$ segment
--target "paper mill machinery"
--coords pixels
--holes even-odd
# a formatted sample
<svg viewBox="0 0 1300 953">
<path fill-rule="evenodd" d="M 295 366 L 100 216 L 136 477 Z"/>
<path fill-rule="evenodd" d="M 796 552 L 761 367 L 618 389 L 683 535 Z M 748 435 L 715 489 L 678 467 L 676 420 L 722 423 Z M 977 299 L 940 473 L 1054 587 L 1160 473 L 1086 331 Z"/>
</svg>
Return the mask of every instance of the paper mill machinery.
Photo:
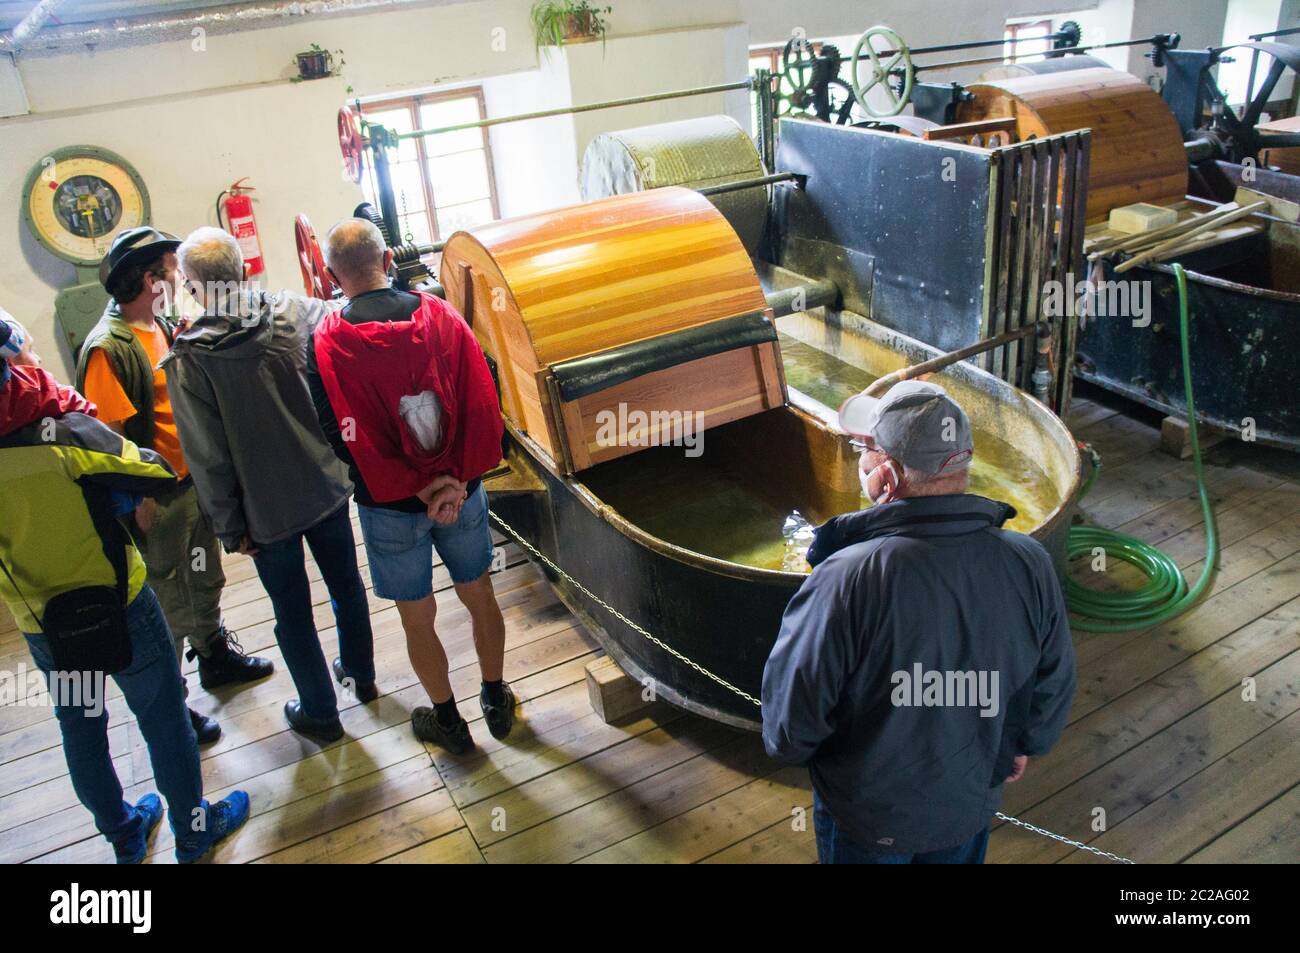
<svg viewBox="0 0 1300 953">
<path fill-rule="evenodd" d="M 660 697 L 711 718 L 754 729 L 761 672 L 785 605 L 806 573 L 782 554 L 783 523 L 802 515 L 819 520 L 861 505 L 854 450 L 835 426 L 835 407 L 875 379 L 904 371 L 939 373 L 976 423 L 981 490 L 1017 500 L 1021 528 L 1041 539 L 1061 569 L 1084 466 L 1073 438 L 1052 410 L 1068 404 L 1073 320 L 1040 308 L 1041 288 L 1080 263 L 1089 140 L 1086 130 L 985 146 L 786 118 L 776 122 L 772 77 L 762 72 L 740 82 L 455 126 L 454 130 L 632 103 L 754 88 L 762 121 L 756 138 L 726 115 L 599 134 L 587 147 L 581 164 L 581 204 L 476 227 L 424 246 L 401 242 L 387 155 L 402 138 L 344 109 L 339 116 L 340 141 L 351 175 L 374 174 L 377 204 L 356 209 L 379 225 L 395 251 L 398 283 L 442 292 L 471 325 L 494 372 L 507 429 L 503 465 L 485 477 L 496 528 L 516 540 L 625 672 L 655 681 Z M 310 223 L 300 216 L 297 230 L 305 283 L 319 297 L 333 296 Z M 674 445 L 685 421 L 704 434 L 709 452 L 691 455 Z M 612 444 L 601 432 L 611 418 L 625 429 Z M 942 234 L 945 255 L 916 254 Z M 953 359 L 980 350 L 983 368 Z M 442 253 L 436 277 L 423 263 Z"/>
<path fill-rule="evenodd" d="M 788 108 L 804 107 L 803 116 L 925 138 L 951 137 L 970 142 L 1022 141 L 1084 127 L 1092 130 L 1085 239 L 1090 265 L 1075 274 L 1079 321 L 1075 375 L 1178 418 L 1186 418 L 1172 270 L 1164 261 L 1175 256 L 1187 267 L 1191 287 L 1193 372 L 1200 419 L 1222 431 L 1293 449 L 1300 448 L 1296 323 L 1300 301 L 1300 244 L 1295 223 L 1300 192 L 1300 117 L 1263 121 L 1284 74 L 1300 71 L 1300 50 L 1284 41 L 1300 28 L 1255 35 L 1246 43 L 1208 49 L 1182 50 L 1177 32 L 1086 47 L 1076 26 L 1068 23 L 1047 39 L 1042 60 L 1004 64 L 1000 56 L 918 63 L 913 56 L 1002 45 L 1002 39 L 911 49 L 895 34 L 879 27 L 865 33 L 850 58 L 826 47 L 782 77 Z M 1120 259 L 1143 243 L 1108 228 L 1110 211 L 1136 203 L 1152 205 L 1175 217 L 1171 230 L 1194 233 L 1196 240 L 1125 267 Z M 1104 48 L 1149 44 L 1148 57 L 1166 72 L 1158 92 L 1091 54 Z M 1218 64 L 1249 53 L 1251 100 L 1237 112 L 1230 108 L 1212 73 Z M 919 77 L 980 65 L 990 66 L 976 83 L 922 82 Z M 815 104 L 837 100 L 846 85 L 853 93 L 843 108 L 817 109 Z M 873 86 L 888 88 L 887 105 L 863 95 Z M 1133 298 L 1141 299 L 1143 314 L 1131 314 Z"/>
</svg>

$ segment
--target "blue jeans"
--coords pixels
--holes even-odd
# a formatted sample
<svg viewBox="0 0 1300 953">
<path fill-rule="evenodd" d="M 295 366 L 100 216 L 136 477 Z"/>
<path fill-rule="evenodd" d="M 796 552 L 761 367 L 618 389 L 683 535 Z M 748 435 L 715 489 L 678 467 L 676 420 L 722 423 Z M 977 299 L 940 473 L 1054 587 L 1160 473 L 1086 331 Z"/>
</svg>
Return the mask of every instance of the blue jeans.
<svg viewBox="0 0 1300 953">
<path fill-rule="evenodd" d="M 983 864 L 988 838 L 988 828 L 983 829 L 967 842 L 953 847 L 922 853 L 885 853 L 869 850 L 850 840 L 820 798 L 814 791 L 814 824 L 819 864 Z"/>
<path fill-rule="evenodd" d="M 338 633 L 340 658 L 347 673 L 361 683 L 375 680 L 373 640 L 365 588 L 360 576 L 347 504 L 304 532 L 271 544 L 254 544 L 260 550 L 254 558 L 258 575 L 273 604 L 276 639 L 295 685 L 304 712 L 314 719 L 331 720 L 339 715 L 334 684 L 324 658 L 314 620 L 309 579 L 307 575 L 303 545 L 304 538 L 320 570 L 329 593 Z"/>
<path fill-rule="evenodd" d="M 184 700 L 182 679 L 170 631 L 155 593 L 146 584 L 128 608 L 127 617 L 133 653 L 131 666 L 111 677 L 116 682 L 145 739 L 158 788 L 167 803 L 173 829 L 186 829 L 202 801 L 202 783 L 197 743 Z M 100 696 L 96 705 L 88 698 L 56 698 L 56 713 L 71 781 L 81 803 L 91 812 L 98 830 L 114 844 L 134 836 L 143 818 L 123 799 L 123 789 L 115 771 L 108 745 L 109 718 Z M 44 673 L 52 695 L 63 695 L 59 681 L 51 678 L 53 662 L 45 635 L 24 634 L 35 663 Z"/>
</svg>

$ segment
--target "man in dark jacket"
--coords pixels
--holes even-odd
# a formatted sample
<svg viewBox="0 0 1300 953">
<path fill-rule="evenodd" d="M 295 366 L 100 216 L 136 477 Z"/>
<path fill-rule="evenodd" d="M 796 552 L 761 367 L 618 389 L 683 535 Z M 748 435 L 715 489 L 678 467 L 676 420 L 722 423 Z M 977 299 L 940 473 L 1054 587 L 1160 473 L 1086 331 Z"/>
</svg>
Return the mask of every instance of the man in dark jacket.
<svg viewBox="0 0 1300 953">
<path fill-rule="evenodd" d="M 809 764 L 814 788 L 814 816 L 819 858 L 824 863 L 981 863 L 1004 783 L 1021 778 L 1029 758 L 1049 751 L 1064 728 L 1075 686 L 1074 657 L 1062 589 L 1048 553 L 1036 540 L 1000 527 L 1016 511 L 1009 505 L 965 493 L 973 447 L 969 422 L 959 405 L 935 384 L 904 381 L 880 399 L 858 394 L 840 409 L 840 427 L 860 439 L 862 488 L 874 507 L 833 519 L 820 528 L 807 557 L 814 571 L 789 604 L 763 677 L 763 735 L 768 754 L 786 764 Z"/>
<path fill-rule="evenodd" d="M 304 377 L 307 342 L 311 327 L 324 315 L 325 303 L 284 292 L 272 294 L 243 284 L 243 260 L 237 241 L 220 229 L 204 228 L 190 235 L 177 251 L 189 288 L 206 312 L 177 337 L 163 363 L 184 450 L 202 503 L 225 550 L 250 554 L 274 608 L 276 638 L 300 697 L 285 703 L 285 716 L 293 730 L 326 743 L 343 737 L 336 696 L 315 625 L 302 543 L 309 545 L 331 596 L 343 663 L 360 684 L 374 683 L 373 640 L 365 589 L 359 573 L 348 507 L 350 484 L 321 431 Z"/>
<path fill-rule="evenodd" d="M 190 644 L 189 659 L 197 657 L 200 685 L 210 690 L 226 684 L 251 682 L 269 676 L 274 669 L 270 660 L 247 656 L 221 618 L 220 599 L 225 583 L 220 551 L 210 523 L 203 513 L 180 443 L 166 379 L 158 366 L 171 345 L 174 332 L 176 258 L 177 238 L 147 226 L 124 230 L 115 237 L 100 267 L 101 282 L 113 297 L 79 352 L 76 375 L 77 389 L 98 406 L 101 422 L 141 446 L 158 452 L 178 475 L 175 485 L 144 501 L 135 518 L 135 534 L 147 566 L 151 588 L 155 590 L 174 636 L 179 659 L 186 639 Z M 218 722 L 193 710 L 190 716 L 201 744 L 214 742 L 221 735 Z"/>
</svg>

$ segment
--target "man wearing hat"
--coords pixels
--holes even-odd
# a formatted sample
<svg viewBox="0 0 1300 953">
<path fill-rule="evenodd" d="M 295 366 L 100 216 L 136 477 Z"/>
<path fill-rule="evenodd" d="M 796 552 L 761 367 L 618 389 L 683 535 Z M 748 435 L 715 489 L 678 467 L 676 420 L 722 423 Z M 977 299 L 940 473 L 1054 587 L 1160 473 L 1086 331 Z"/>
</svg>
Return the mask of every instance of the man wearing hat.
<svg viewBox="0 0 1300 953">
<path fill-rule="evenodd" d="M 220 548 L 207 517 L 200 511 L 198 497 L 181 447 L 164 374 L 157 366 L 171 348 L 179 239 L 149 226 L 123 230 L 114 240 L 100 267 L 100 280 L 113 298 L 80 350 L 77 367 L 77 388 L 98 407 L 100 419 L 136 444 L 157 451 L 174 469 L 179 480 L 175 489 L 144 501 L 135 516 L 151 587 L 156 591 L 174 636 L 178 656 L 189 638 L 191 660 L 197 655 L 200 684 L 206 689 L 264 678 L 274 670 L 272 661 L 246 655 L 222 620 L 219 601 L 225 583 Z M 216 721 L 191 710 L 191 719 L 201 744 L 217 740 L 221 730 Z"/>
<path fill-rule="evenodd" d="M 831 519 L 819 529 L 807 557 L 814 570 L 789 604 L 765 670 L 762 689 L 763 735 L 768 754 L 782 763 L 809 765 L 814 791 L 814 823 L 819 859 L 824 863 L 981 863 L 1004 784 L 1024 775 L 1028 758 L 1049 751 L 1064 728 L 1075 686 L 1074 658 L 1063 591 L 1047 551 L 1030 537 L 1000 527 L 1016 512 L 1010 505 L 966 493 L 973 443 L 967 414 L 942 388 L 930 382 L 897 383 L 882 399 L 859 393 L 840 408 L 839 423 L 860 448 L 860 479 L 871 508 Z"/>
</svg>

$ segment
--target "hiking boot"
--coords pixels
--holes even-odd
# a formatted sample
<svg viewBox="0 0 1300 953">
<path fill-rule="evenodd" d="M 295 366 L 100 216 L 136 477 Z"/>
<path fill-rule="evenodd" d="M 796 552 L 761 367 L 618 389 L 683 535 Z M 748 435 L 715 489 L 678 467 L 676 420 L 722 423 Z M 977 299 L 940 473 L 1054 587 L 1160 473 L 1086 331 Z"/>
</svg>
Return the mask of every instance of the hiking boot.
<svg viewBox="0 0 1300 953">
<path fill-rule="evenodd" d="M 339 684 L 350 688 L 359 701 L 365 704 L 375 701 L 380 695 L 375 681 L 362 682 L 357 680 L 347 673 L 340 657 L 333 660 L 332 668 L 334 675 Z"/>
<path fill-rule="evenodd" d="M 188 864 L 201 860 L 221 841 L 244 825 L 249 818 L 250 804 L 248 795 L 239 789 L 231 792 L 227 798 L 212 805 L 205 798 L 203 805 L 207 813 L 205 830 L 190 836 L 176 838 L 176 858 L 179 863 Z"/>
<path fill-rule="evenodd" d="M 412 724 L 415 735 L 418 739 L 440 745 L 452 754 L 463 755 L 473 751 L 475 746 L 469 731 L 468 723 L 461 717 L 458 724 L 450 728 L 445 728 L 438 720 L 434 709 L 426 706 L 416 707 L 412 713 Z"/>
<path fill-rule="evenodd" d="M 207 745 L 215 742 L 220 738 L 222 731 L 220 724 L 214 719 L 192 709 L 188 709 L 190 720 L 199 745 Z"/>
<path fill-rule="evenodd" d="M 492 736 L 499 740 L 504 739 L 509 733 L 515 721 L 515 710 L 517 699 L 510 685 L 502 682 L 499 696 L 495 698 L 491 697 L 488 687 L 484 686 L 480 693 L 480 703 L 485 721 Z"/>
<path fill-rule="evenodd" d="M 117 864 L 141 864 L 147 853 L 148 841 L 161 820 L 164 812 L 162 802 L 157 794 L 150 793 L 143 796 L 133 807 L 136 829 L 130 834 L 112 843 Z"/>
<path fill-rule="evenodd" d="M 207 657 L 198 654 L 198 669 L 200 685 L 207 691 L 226 684 L 251 682 L 270 676 L 274 670 L 274 664 L 270 659 L 250 656 L 243 649 L 234 633 L 222 625 L 209 643 L 209 653 Z M 191 659 L 197 654 L 192 648 L 186 655 Z"/>
</svg>

